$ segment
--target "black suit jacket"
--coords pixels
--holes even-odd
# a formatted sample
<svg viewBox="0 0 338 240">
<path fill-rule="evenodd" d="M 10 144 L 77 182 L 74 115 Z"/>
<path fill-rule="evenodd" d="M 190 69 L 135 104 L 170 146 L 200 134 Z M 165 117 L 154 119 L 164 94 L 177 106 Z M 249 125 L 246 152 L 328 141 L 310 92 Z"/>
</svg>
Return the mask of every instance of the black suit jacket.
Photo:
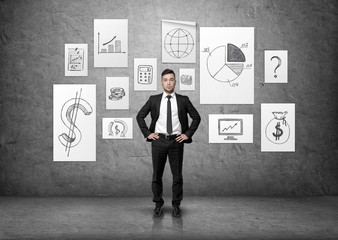
<svg viewBox="0 0 338 240">
<path fill-rule="evenodd" d="M 188 97 L 175 93 L 176 97 L 177 97 L 178 113 L 179 120 L 182 128 L 182 133 L 186 135 L 189 138 L 183 142 L 187 143 L 191 143 L 193 135 L 197 129 L 201 120 L 200 115 L 190 101 Z M 163 92 L 162 94 L 154 95 L 150 96 L 149 100 L 145 104 L 138 113 L 136 118 L 139 126 L 144 136 L 148 141 L 153 141 L 146 138 L 155 131 L 155 126 L 160 114 L 160 106 L 162 98 Z M 149 129 L 144 119 L 149 113 L 151 111 L 151 123 Z M 188 114 L 193 119 L 189 128 L 188 121 Z"/>
</svg>

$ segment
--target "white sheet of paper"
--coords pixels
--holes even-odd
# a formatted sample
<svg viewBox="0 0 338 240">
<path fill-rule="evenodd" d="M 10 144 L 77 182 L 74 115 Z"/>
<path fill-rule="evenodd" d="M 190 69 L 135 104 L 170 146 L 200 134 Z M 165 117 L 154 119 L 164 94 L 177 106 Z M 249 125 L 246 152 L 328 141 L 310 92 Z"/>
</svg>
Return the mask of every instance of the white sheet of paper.
<svg viewBox="0 0 338 240">
<path fill-rule="evenodd" d="M 96 85 L 92 84 L 53 84 L 53 157 L 54 161 L 96 161 Z"/>
<path fill-rule="evenodd" d="M 180 90 L 184 91 L 187 90 L 195 90 L 195 69 L 193 68 L 180 68 L 179 71 L 179 84 Z"/>
<path fill-rule="evenodd" d="M 288 81 L 288 51 L 286 50 L 265 50 L 265 83 L 287 83 Z"/>
<path fill-rule="evenodd" d="M 254 27 L 200 27 L 200 104 L 254 104 Z"/>
<path fill-rule="evenodd" d="M 295 103 L 261 103 L 261 152 L 294 152 L 295 150 Z"/>
<path fill-rule="evenodd" d="M 88 44 L 65 44 L 65 76 L 88 76 Z"/>
<path fill-rule="evenodd" d="M 94 19 L 94 67 L 128 67 L 128 19 Z"/>
<path fill-rule="evenodd" d="M 196 63 L 196 22 L 181 21 L 167 20 L 162 19 L 162 63 Z"/>
<path fill-rule="evenodd" d="M 133 137 L 133 119 L 131 118 L 102 118 L 102 138 L 105 139 L 132 139 Z"/>
<path fill-rule="evenodd" d="M 130 93 L 129 88 L 129 77 L 106 77 L 106 109 L 129 109 L 129 97 Z"/>
<path fill-rule="evenodd" d="M 157 58 L 135 58 L 134 61 L 134 90 L 137 91 L 156 91 L 157 89 Z"/>
<path fill-rule="evenodd" d="M 209 143 L 253 143 L 253 114 L 209 114 Z"/>
</svg>

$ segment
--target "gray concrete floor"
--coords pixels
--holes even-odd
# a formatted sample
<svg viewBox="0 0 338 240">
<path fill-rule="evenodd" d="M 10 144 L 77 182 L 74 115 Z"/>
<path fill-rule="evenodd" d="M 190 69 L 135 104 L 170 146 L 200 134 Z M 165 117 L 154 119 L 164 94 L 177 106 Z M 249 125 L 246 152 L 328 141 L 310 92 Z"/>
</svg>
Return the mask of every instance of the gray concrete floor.
<svg viewBox="0 0 338 240">
<path fill-rule="evenodd" d="M 179 219 L 173 218 L 171 214 L 170 198 L 166 201 L 163 217 L 156 219 L 152 218 L 153 205 L 150 198 L 127 198 L 89 197 L 75 198 L 71 197 L 61 198 L 0 197 L 0 239 L 177 239 L 305 239 L 338 239 L 338 197 L 284 198 L 250 197 L 185 197 L 182 203 L 183 216 Z"/>
</svg>

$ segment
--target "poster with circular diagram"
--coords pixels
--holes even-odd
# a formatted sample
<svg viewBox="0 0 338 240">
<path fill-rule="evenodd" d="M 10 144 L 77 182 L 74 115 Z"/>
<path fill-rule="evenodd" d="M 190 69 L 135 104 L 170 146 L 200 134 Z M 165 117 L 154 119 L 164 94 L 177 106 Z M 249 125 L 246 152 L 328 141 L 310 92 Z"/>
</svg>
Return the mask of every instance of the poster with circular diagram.
<svg viewBox="0 0 338 240">
<path fill-rule="evenodd" d="M 267 103 L 265 104 L 261 104 L 261 152 L 295 152 L 295 103 Z"/>
<path fill-rule="evenodd" d="M 132 139 L 133 137 L 133 119 L 131 118 L 102 118 L 102 138 L 105 139 Z"/>
<path fill-rule="evenodd" d="M 254 28 L 250 27 L 240 27 L 236 28 L 230 27 L 201 27 L 200 30 L 200 90 L 200 104 L 254 104 Z"/>
<path fill-rule="evenodd" d="M 180 21 L 166 20 L 162 20 L 162 63 L 196 63 L 196 22 Z"/>
</svg>

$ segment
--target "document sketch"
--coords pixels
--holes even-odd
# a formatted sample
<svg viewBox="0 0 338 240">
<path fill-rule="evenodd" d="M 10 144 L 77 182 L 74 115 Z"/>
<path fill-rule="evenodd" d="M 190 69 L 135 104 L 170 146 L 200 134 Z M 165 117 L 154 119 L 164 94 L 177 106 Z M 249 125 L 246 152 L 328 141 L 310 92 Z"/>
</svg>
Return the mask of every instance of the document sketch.
<svg viewBox="0 0 338 240">
<path fill-rule="evenodd" d="M 65 76 L 88 76 L 88 45 L 86 44 L 65 44 Z"/>
<path fill-rule="evenodd" d="M 128 67 L 128 19 L 94 19 L 94 67 Z"/>
<path fill-rule="evenodd" d="M 265 83 L 287 83 L 288 81 L 288 51 L 286 50 L 265 50 Z"/>
<path fill-rule="evenodd" d="M 131 118 L 102 118 L 102 138 L 105 139 L 132 139 L 133 137 L 133 119 Z"/>
<path fill-rule="evenodd" d="M 195 90 L 195 69 L 193 68 L 180 68 L 179 71 L 179 89 L 184 91 L 185 90 Z"/>
<path fill-rule="evenodd" d="M 254 28 L 250 27 L 235 28 L 229 27 L 200 27 L 200 33 L 201 37 L 200 52 L 200 100 L 201 104 L 254 104 Z"/>
<path fill-rule="evenodd" d="M 129 109 L 129 77 L 106 77 L 106 109 Z"/>
<path fill-rule="evenodd" d="M 96 85 L 76 84 L 54 84 L 53 89 L 53 100 L 54 104 L 53 113 L 53 157 L 54 161 L 96 161 Z"/>
<path fill-rule="evenodd" d="M 134 61 L 134 90 L 137 91 L 156 91 L 157 89 L 157 58 L 135 58 Z"/>
<path fill-rule="evenodd" d="M 169 20 L 162 20 L 162 63 L 196 63 L 196 22 L 179 21 Z"/>
<path fill-rule="evenodd" d="M 261 104 L 261 151 L 274 152 L 295 152 L 295 103 L 267 103 L 265 104 Z"/>
<path fill-rule="evenodd" d="M 253 114 L 209 114 L 209 143 L 253 143 Z"/>
</svg>

